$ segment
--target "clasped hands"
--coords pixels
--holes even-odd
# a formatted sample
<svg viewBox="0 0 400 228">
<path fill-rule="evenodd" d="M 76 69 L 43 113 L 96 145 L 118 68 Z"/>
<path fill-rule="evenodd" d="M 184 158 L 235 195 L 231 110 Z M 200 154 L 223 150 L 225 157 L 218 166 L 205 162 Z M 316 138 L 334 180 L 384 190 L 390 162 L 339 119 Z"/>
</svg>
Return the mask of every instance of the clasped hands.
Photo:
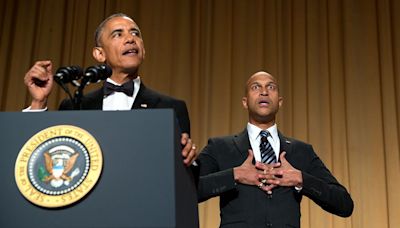
<svg viewBox="0 0 400 228">
<path fill-rule="evenodd" d="M 257 186 L 262 190 L 270 194 L 272 193 L 272 189 L 278 186 L 288 186 L 302 187 L 302 176 L 301 171 L 294 168 L 285 158 L 287 152 L 282 152 L 280 155 L 280 162 L 272 164 L 267 164 L 258 162 L 254 165 L 252 162 L 254 157 L 252 150 L 248 150 L 249 153 L 247 159 L 243 162 L 241 166 L 236 167 L 233 169 L 235 181 L 244 184 L 249 185 L 253 185 Z"/>
</svg>

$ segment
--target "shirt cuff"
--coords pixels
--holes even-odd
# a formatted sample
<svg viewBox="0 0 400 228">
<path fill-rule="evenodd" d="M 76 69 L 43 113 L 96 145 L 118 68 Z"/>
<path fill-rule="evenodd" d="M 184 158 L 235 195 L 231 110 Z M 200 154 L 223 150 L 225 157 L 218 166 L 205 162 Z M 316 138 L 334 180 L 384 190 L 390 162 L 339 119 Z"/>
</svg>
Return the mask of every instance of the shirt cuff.
<svg viewBox="0 0 400 228">
<path fill-rule="evenodd" d="M 302 187 L 295 187 L 297 186 L 294 187 L 297 192 L 300 192 L 302 189 Z"/>
<path fill-rule="evenodd" d="M 47 107 L 43 109 L 31 109 L 31 106 L 29 106 L 29 107 L 22 110 L 22 112 L 42 112 L 47 111 L 48 108 Z"/>
</svg>

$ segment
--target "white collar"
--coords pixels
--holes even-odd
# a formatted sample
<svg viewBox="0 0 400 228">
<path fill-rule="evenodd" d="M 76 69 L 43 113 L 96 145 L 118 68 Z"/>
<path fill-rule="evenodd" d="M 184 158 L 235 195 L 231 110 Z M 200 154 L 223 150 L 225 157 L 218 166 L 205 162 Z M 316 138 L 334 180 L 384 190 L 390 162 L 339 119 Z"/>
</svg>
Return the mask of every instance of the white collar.
<svg viewBox="0 0 400 228">
<path fill-rule="evenodd" d="M 138 76 L 134 79 L 133 80 L 134 84 L 136 85 L 136 84 L 140 85 L 141 82 L 140 77 L 141 76 Z M 117 83 L 113 80 L 111 78 L 107 78 L 106 81 L 115 85 L 121 86 L 120 85 L 122 84 Z"/>
<path fill-rule="evenodd" d="M 276 123 L 272 126 L 267 129 L 262 129 L 258 127 L 257 126 L 250 123 L 249 124 L 248 122 L 247 127 L 248 134 L 251 140 L 257 141 L 259 136 L 260 136 L 260 132 L 263 130 L 265 130 L 269 132 L 272 138 L 275 142 L 278 140 L 279 140 L 278 132 L 277 128 L 277 124 Z"/>
</svg>

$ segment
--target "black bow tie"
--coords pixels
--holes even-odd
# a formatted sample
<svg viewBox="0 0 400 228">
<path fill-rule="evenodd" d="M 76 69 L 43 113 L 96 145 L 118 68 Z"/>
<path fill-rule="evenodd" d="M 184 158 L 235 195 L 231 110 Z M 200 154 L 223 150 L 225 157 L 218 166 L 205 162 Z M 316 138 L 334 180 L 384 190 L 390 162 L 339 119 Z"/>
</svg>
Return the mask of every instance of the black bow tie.
<svg viewBox="0 0 400 228">
<path fill-rule="evenodd" d="M 107 96 L 113 93 L 114 92 L 122 92 L 126 94 L 128 96 L 132 96 L 134 91 L 134 84 L 132 80 L 131 80 L 127 82 L 121 85 L 122 86 L 115 85 L 111 83 L 106 81 L 104 84 L 103 89 L 104 95 Z"/>
</svg>

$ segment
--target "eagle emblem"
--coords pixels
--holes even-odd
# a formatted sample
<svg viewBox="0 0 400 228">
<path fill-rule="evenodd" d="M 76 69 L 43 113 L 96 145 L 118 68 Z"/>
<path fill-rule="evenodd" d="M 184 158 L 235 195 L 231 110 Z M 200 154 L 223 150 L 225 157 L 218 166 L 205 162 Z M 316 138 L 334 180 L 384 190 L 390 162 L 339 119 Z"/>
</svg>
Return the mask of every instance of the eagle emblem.
<svg viewBox="0 0 400 228">
<path fill-rule="evenodd" d="M 79 168 L 73 169 L 79 155 L 74 149 L 68 146 L 64 145 L 60 145 L 52 148 L 48 151 L 43 153 L 45 164 L 45 171 L 42 165 L 39 169 L 39 177 L 43 182 L 48 183 L 55 188 L 61 187 L 63 185 L 68 186 L 75 176 L 77 176 L 80 172 Z"/>
</svg>

